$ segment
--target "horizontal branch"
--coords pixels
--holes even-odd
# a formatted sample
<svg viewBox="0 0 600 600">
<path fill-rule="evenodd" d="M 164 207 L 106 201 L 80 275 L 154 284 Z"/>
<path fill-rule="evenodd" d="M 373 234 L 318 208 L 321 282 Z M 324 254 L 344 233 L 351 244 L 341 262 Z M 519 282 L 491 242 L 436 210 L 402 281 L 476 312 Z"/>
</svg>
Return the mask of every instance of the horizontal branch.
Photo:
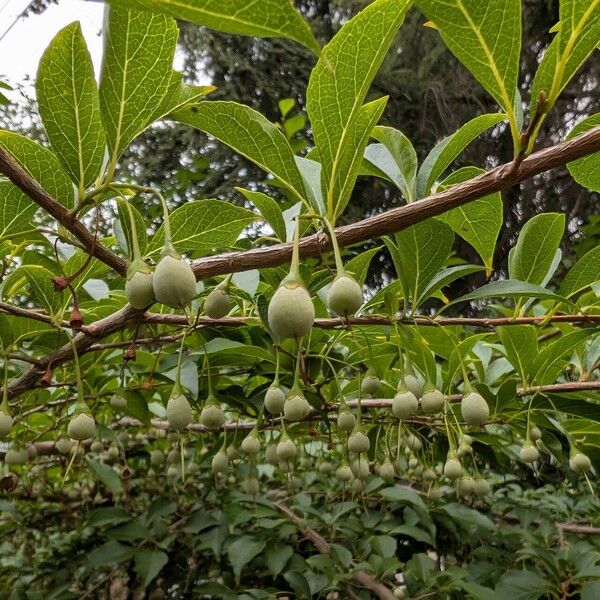
<svg viewBox="0 0 600 600">
<path fill-rule="evenodd" d="M 524 159 L 515 169 L 513 163 L 507 163 L 472 179 L 413 203 L 390 210 L 335 230 L 337 241 L 341 247 L 374 239 L 403 230 L 410 226 L 493 193 L 505 190 L 527 179 L 554 168 L 561 167 L 570 162 L 600 150 L 600 125 L 580 136 L 534 153 Z M 287 243 L 267 247 L 200 258 L 192 264 L 194 271 L 198 280 L 218 275 L 281 265 L 291 260 L 292 244 Z M 331 249 L 331 244 L 326 234 L 316 234 L 300 239 L 300 255 L 304 257 L 317 256 L 323 252 Z"/>
<path fill-rule="evenodd" d="M 126 273 L 126 261 L 112 252 L 101 244 L 94 241 L 94 235 L 90 233 L 83 223 L 63 205 L 49 194 L 19 163 L 4 147 L 0 145 L 0 173 L 4 174 L 8 179 L 24 193 L 71 233 L 82 245 L 86 252 L 91 253 L 98 259 L 112 268 L 123 277 Z"/>
<path fill-rule="evenodd" d="M 399 231 L 411 225 L 492 193 L 501 191 L 538 174 L 600 150 L 600 127 L 595 127 L 581 136 L 534 153 L 515 167 L 511 162 L 466 182 L 424 199 L 337 229 L 336 236 L 341 246 L 345 246 Z M 93 236 L 82 223 L 38 184 L 4 148 L 0 147 L 0 171 L 74 235 L 88 251 L 95 247 L 94 256 L 123 275 L 126 270 L 126 262 L 101 244 L 95 245 Z M 291 244 L 281 244 L 273 246 L 207 257 L 194 262 L 193 266 L 197 279 L 203 279 L 214 275 L 280 265 L 291 260 Z M 77 352 L 85 352 L 102 338 L 122 329 L 143 316 L 142 312 L 127 306 L 111 315 L 94 323 L 74 337 Z M 19 378 L 10 382 L 8 388 L 10 398 L 37 386 L 44 369 L 49 365 L 59 365 L 73 358 L 70 345 L 65 345 L 53 353 L 42 358 Z M 317 234 L 301 239 L 301 256 L 314 256 L 329 248 L 329 242 L 325 235 Z M 331 320 L 332 328 L 337 320 Z"/>
</svg>

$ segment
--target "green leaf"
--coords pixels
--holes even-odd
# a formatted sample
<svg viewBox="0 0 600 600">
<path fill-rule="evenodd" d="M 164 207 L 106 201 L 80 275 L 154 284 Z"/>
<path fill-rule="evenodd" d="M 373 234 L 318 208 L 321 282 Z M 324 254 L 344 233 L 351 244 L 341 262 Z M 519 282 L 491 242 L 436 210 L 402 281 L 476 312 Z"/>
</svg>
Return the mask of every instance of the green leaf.
<svg viewBox="0 0 600 600">
<path fill-rule="evenodd" d="M 408 0 L 376 0 L 343 26 L 323 50 L 317 64 L 311 74 L 307 91 L 307 109 L 322 167 L 321 178 L 326 202 L 327 214 L 332 222 L 342 212 L 352 191 L 370 133 L 384 107 L 385 98 L 363 106 L 364 99 L 400 25 L 409 6 Z"/>
<path fill-rule="evenodd" d="M 234 205 L 225 201 L 211 200 L 200 200 L 184 204 L 171 213 L 171 226 L 173 242 L 180 252 L 192 252 L 196 254 L 207 254 L 216 249 L 225 249 L 233 245 L 245 227 L 257 219 L 257 215 L 247 210 Z M 153 256 L 161 250 L 164 240 L 164 227 L 162 226 L 151 239 L 148 248 L 148 253 Z"/>
<path fill-rule="evenodd" d="M 471 535 L 489 533 L 497 529 L 497 525 L 486 515 L 476 510 L 463 505 L 457 502 L 453 502 L 445 505 L 441 508 L 445 512 L 458 524 Z"/>
<path fill-rule="evenodd" d="M 581 588 L 581 600 L 600 600 L 600 581 L 586 581 Z"/>
<path fill-rule="evenodd" d="M 534 327 L 530 325 L 523 325 L 519 326 L 506 326 L 498 327 L 496 331 L 504 348 L 506 357 L 524 382 L 528 381 L 527 375 L 531 370 L 531 365 L 537 357 L 538 349 L 537 335 Z"/>
<path fill-rule="evenodd" d="M 245 105 L 229 101 L 210 101 L 177 110 L 170 116 L 174 119 L 206 132 L 227 145 L 272 175 L 291 192 L 295 199 L 302 200 L 306 196 L 302 179 L 289 143 L 279 128 L 269 121 L 260 113 Z"/>
<path fill-rule="evenodd" d="M 349 568 L 352 561 L 352 553 L 348 549 L 341 545 L 336 543 L 331 543 L 331 556 L 340 563 L 341 563 L 344 568 Z"/>
<path fill-rule="evenodd" d="M 133 519 L 126 523 L 113 527 L 106 532 L 106 536 L 110 539 L 114 539 L 120 541 L 134 541 L 148 539 L 151 537 L 150 531 L 143 525 L 139 519 Z"/>
<path fill-rule="evenodd" d="M 567 167 L 571 175 L 579 184 L 596 192 L 600 192 L 600 152 L 596 152 L 575 161 L 568 163 Z M 574 138 L 596 127 L 600 126 L 600 113 L 597 113 L 578 123 L 568 134 L 567 139 Z"/>
<path fill-rule="evenodd" d="M 248 190 L 243 188 L 234 188 L 238 191 L 247 199 L 254 204 L 266 221 L 272 228 L 277 238 L 282 242 L 286 242 L 286 229 L 282 214 L 282 210 L 277 202 L 272 198 L 261 192 Z"/>
<path fill-rule="evenodd" d="M 121 508 L 112 506 L 114 507 L 103 507 L 95 509 L 90 513 L 90 517 L 88 522 L 88 526 L 93 527 L 101 527 L 107 525 L 115 525 L 130 520 L 131 517 Z"/>
<path fill-rule="evenodd" d="M 229 560 L 233 568 L 236 578 L 240 577 L 243 567 L 260 554 L 266 546 L 266 540 L 258 540 L 248 535 L 244 535 L 235 540 L 229 547 L 227 551 Z"/>
<path fill-rule="evenodd" d="M 95 459 L 88 458 L 88 466 L 93 475 L 102 483 L 105 485 L 108 490 L 114 494 L 122 492 L 122 484 L 118 474 L 114 470 L 111 466 L 105 464 Z"/>
<path fill-rule="evenodd" d="M 509 275 L 511 279 L 515 279 L 537 285 L 544 285 L 552 274 L 551 269 L 555 261 L 555 256 L 564 233 L 565 223 L 565 215 L 561 213 L 544 213 L 535 216 L 527 222 L 520 232 L 517 243 L 509 255 Z"/>
<path fill-rule="evenodd" d="M 0 130 L 0 145 L 5 148 L 28 173 L 56 200 L 67 208 L 73 208 L 75 203 L 75 191 L 73 185 L 68 176 L 64 171 L 57 157 L 52 152 L 35 142 L 18 134 Z"/>
<path fill-rule="evenodd" d="M 513 600 L 538 600 L 548 592 L 553 587 L 551 582 L 544 578 L 536 572 L 532 571 L 526 571 L 508 570 L 501 578 L 496 586 L 495 590 L 499 598 L 510 598 Z"/>
<path fill-rule="evenodd" d="M 572 438 L 574 438 L 578 446 L 583 450 L 586 448 L 597 451 L 600 446 L 600 423 L 590 419 L 584 418 L 570 419 L 564 420 L 562 424 Z"/>
<path fill-rule="evenodd" d="M 417 197 L 422 198 L 430 193 L 435 182 L 470 143 L 487 130 L 505 119 L 505 115 L 498 113 L 477 116 L 462 126 L 454 133 L 440 141 L 429 153 L 419 169 L 417 176 Z"/>
<path fill-rule="evenodd" d="M 275 578 L 280 574 L 291 557 L 293 553 L 293 549 L 291 546 L 271 545 L 265 553 L 265 562 L 272 576 Z"/>
<path fill-rule="evenodd" d="M 515 96 L 518 85 L 521 41 L 521 0 L 496 0 L 492 2 L 482 2 L 478 0 L 417 0 L 416 4 L 428 18 L 432 20 L 448 48 L 494 98 L 508 115 L 514 115 Z"/>
<path fill-rule="evenodd" d="M 385 488 L 379 491 L 379 493 L 384 499 L 403 504 L 410 504 L 425 509 L 425 505 L 419 494 L 414 490 L 405 486 L 397 485 Z"/>
<path fill-rule="evenodd" d="M 163 13 L 177 19 L 184 20 L 226 33 L 257 37 L 283 37 L 291 39 L 305 46 L 318 55 L 320 51 L 320 46 L 314 37 L 308 24 L 294 8 L 290 0 L 262 0 L 258 2 L 234 0 L 108 0 L 111 4 Z"/>
<path fill-rule="evenodd" d="M 106 21 L 104 54 L 100 82 L 100 105 L 110 153 L 110 160 L 112 166 L 126 147 L 154 121 L 170 110 L 181 89 L 180 79 L 173 73 L 172 65 L 178 34 L 178 29 L 175 21 L 165 16 L 120 8 L 110 7 Z"/>
<path fill-rule="evenodd" d="M 88 554 L 87 561 L 87 568 L 94 569 L 99 567 L 113 565 L 131 559 L 135 553 L 134 549 L 115 540 L 112 540 L 93 550 Z"/>
<path fill-rule="evenodd" d="M 483 286 L 472 292 L 452 301 L 450 304 L 454 304 L 466 301 L 497 297 L 516 298 L 531 298 L 546 299 L 561 302 L 567 302 L 570 306 L 572 303 L 562 296 L 555 293 L 543 287 L 513 279 L 494 281 Z"/>
<path fill-rule="evenodd" d="M 455 236 L 449 226 L 435 219 L 429 219 L 399 232 L 395 236 L 397 251 L 394 261 L 398 277 L 402 282 L 405 298 L 410 298 L 413 303 L 413 309 L 417 307 L 423 291 L 444 266 L 450 254 Z"/>
<path fill-rule="evenodd" d="M 470 244 L 478 253 L 484 263 L 488 276 L 492 270 L 494 253 L 498 236 L 503 224 L 503 204 L 501 194 L 497 192 L 446 212 L 436 218 L 450 226 L 454 232 Z M 475 167 L 464 167 L 451 174 L 440 184 L 439 189 L 446 189 L 459 183 L 469 180 L 485 171 Z"/>
<path fill-rule="evenodd" d="M 150 426 L 150 415 L 147 403 L 142 394 L 135 390 L 125 390 L 125 396 L 127 400 L 127 406 L 122 410 L 127 414 L 139 420 L 147 426 Z"/>
<path fill-rule="evenodd" d="M 381 247 L 374 247 L 356 256 L 346 263 L 345 267 L 348 273 L 349 273 L 362 285 L 364 285 L 372 258 L 381 250 Z"/>
<path fill-rule="evenodd" d="M 456 280 L 474 273 L 483 271 L 484 267 L 473 265 L 457 265 L 459 266 L 449 267 L 440 271 L 433 277 L 425 288 L 421 292 L 419 298 L 419 304 L 420 304 L 432 296 L 451 283 Z"/>
<path fill-rule="evenodd" d="M 365 158 L 384 173 L 398 188 L 408 202 L 412 202 L 416 197 L 416 186 L 417 158 L 415 149 L 409 139 L 400 131 L 390 127 L 378 126 L 373 129 L 372 137 L 378 140 L 381 144 L 373 144 L 368 146 L 365 151 Z"/>
<path fill-rule="evenodd" d="M 10 182 L 0 180 L 0 204 L 2 208 L 0 212 L 0 241 L 5 240 L 17 240 L 19 235 L 32 229 L 33 225 L 33 217 L 39 207 L 34 203 L 19 189 Z"/>
<path fill-rule="evenodd" d="M 131 202 L 117 197 L 117 209 L 119 220 L 114 224 L 118 225 L 115 231 L 115 235 L 123 250 L 128 253 L 129 259 L 133 258 L 132 232 L 127 204 L 130 206 L 134 219 L 137 232 L 137 238 L 140 250 L 143 256 L 146 249 L 148 240 L 147 227 L 143 217 Z"/>
<path fill-rule="evenodd" d="M 536 112 L 538 95 L 543 90 L 547 98 L 544 114 L 549 112 L 561 92 L 586 60 L 597 47 L 600 36 L 600 0 L 561 0 L 559 7 L 560 19 L 557 34 L 545 53 L 535 75 L 532 85 L 530 115 Z"/>
<path fill-rule="evenodd" d="M 565 276 L 559 289 L 559 293 L 566 297 L 570 297 L 587 288 L 600 280 L 600 246 L 597 246 L 588 252 L 578 260 Z"/>
<path fill-rule="evenodd" d="M 53 275 L 49 270 L 44 267 L 37 265 L 25 265 L 14 271 L 25 277 L 31 289 L 34 300 L 46 310 L 48 314 L 61 316 L 57 314 L 64 294 L 55 292 L 52 281 Z"/>
<path fill-rule="evenodd" d="M 168 562 L 168 555 L 161 551 L 155 550 L 135 550 L 135 563 L 136 571 L 141 581 L 142 588 L 145 589 L 153 579 L 157 576 L 160 571 Z"/>
<path fill-rule="evenodd" d="M 94 75 L 93 66 L 79 22 L 74 22 L 63 29 L 55 36 L 41 59 L 36 81 L 36 93 L 40 114 L 50 143 L 65 169 L 81 192 L 100 175 L 104 161 L 106 141 L 100 111 L 98 89 Z"/>
<path fill-rule="evenodd" d="M 409 537 L 413 539 L 433 546 L 435 545 L 435 541 L 430 533 L 413 525 L 400 525 L 390 530 L 389 533 L 394 535 L 399 537 L 399 535 Z"/>
</svg>

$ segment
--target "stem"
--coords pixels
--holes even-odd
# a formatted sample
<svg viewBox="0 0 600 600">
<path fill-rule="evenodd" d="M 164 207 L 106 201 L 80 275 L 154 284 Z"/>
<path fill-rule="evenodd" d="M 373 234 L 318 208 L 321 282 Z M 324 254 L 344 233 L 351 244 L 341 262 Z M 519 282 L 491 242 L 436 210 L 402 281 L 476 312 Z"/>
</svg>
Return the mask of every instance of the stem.
<svg viewBox="0 0 600 600">
<path fill-rule="evenodd" d="M 139 246 L 137 227 L 135 221 L 134 214 L 129 202 L 127 200 L 124 195 L 119 192 L 119 195 L 125 203 L 127 210 L 130 222 L 131 235 L 132 239 L 133 261 L 141 261 L 142 258 Z"/>
<path fill-rule="evenodd" d="M 170 219 L 168 207 L 165 199 L 163 195 L 158 191 L 154 191 L 154 193 L 158 198 L 162 206 L 163 210 L 163 216 L 164 238 L 164 246 L 166 250 L 168 247 L 172 247 L 172 237 L 171 232 Z"/>
<path fill-rule="evenodd" d="M 332 244 L 336 265 L 337 275 L 339 276 L 345 274 L 345 269 L 342 261 L 339 247 L 335 233 L 334 229 L 331 223 L 327 218 L 323 217 L 323 221 L 324 221 L 329 232 L 329 236 Z"/>
<path fill-rule="evenodd" d="M 302 282 L 302 278 L 300 274 L 299 265 L 299 239 L 300 221 L 299 216 L 295 217 L 296 223 L 296 229 L 295 227 L 292 257 L 289 274 L 286 279 L 291 281 L 295 281 Z"/>
<path fill-rule="evenodd" d="M 187 331 L 183 335 L 181 341 L 179 354 L 177 364 L 176 379 L 174 388 L 177 390 L 178 394 L 181 390 L 180 378 L 181 372 L 182 357 L 184 348 L 184 344 Z"/>
<path fill-rule="evenodd" d="M 3 382 L 3 395 L 2 402 L 0 405 L 0 411 L 4 412 L 6 415 L 10 415 L 10 410 L 8 402 L 8 357 L 4 357 Z"/>
<path fill-rule="evenodd" d="M 85 405 L 83 389 L 83 382 L 82 382 L 80 366 L 77 348 L 75 344 L 72 336 L 69 336 L 69 341 L 71 345 L 74 359 L 74 364 L 75 368 L 77 389 L 78 397 L 78 403 Z"/>
</svg>

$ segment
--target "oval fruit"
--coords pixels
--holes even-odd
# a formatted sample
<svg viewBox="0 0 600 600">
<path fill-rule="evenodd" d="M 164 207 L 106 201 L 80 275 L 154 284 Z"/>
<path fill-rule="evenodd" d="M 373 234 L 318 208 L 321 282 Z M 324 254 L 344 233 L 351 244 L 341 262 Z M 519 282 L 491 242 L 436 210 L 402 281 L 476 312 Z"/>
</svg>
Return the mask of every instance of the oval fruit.
<svg viewBox="0 0 600 600">
<path fill-rule="evenodd" d="M 287 398 L 284 404 L 284 416 L 287 421 L 298 421 L 307 417 L 311 409 L 310 405 L 304 396 L 300 393 L 295 393 Z"/>
<path fill-rule="evenodd" d="M 125 294 L 130 305 L 135 309 L 142 310 L 152 305 L 155 301 L 153 282 L 153 274 L 150 272 L 138 271 L 134 272 L 132 276 L 127 278 L 125 285 Z"/>
<path fill-rule="evenodd" d="M 392 403 L 392 412 L 394 416 L 399 419 L 406 419 L 415 414 L 418 409 L 418 403 L 417 399 L 413 393 L 409 391 L 402 392 L 398 392 L 394 397 Z"/>
<path fill-rule="evenodd" d="M 180 393 L 170 397 L 167 403 L 167 419 L 171 428 L 177 431 L 182 431 L 189 425 L 192 420 L 192 412 L 191 407 L 187 399 L 183 394 Z"/>
<path fill-rule="evenodd" d="M 96 437 L 96 425 L 93 417 L 85 413 L 81 412 L 71 419 L 68 425 L 68 434 L 70 438 L 77 441 L 81 441 Z"/>
<path fill-rule="evenodd" d="M 229 294 L 224 290 L 220 288 L 214 288 L 208 295 L 204 303 L 204 310 L 207 316 L 212 319 L 220 319 L 226 316 L 229 312 L 231 308 L 231 300 Z"/>
<path fill-rule="evenodd" d="M 313 325 L 315 316 L 314 306 L 307 290 L 300 282 L 282 282 L 271 299 L 268 308 L 268 324 L 275 337 L 280 340 L 289 338 L 298 339 L 309 333 Z"/>
<path fill-rule="evenodd" d="M 489 406 L 483 397 L 478 392 L 470 392 L 461 399 L 461 412 L 463 419 L 468 425 L 481 426 L 487 422 L 489 418 Z"/>
<path fill-rule="evenodd" d="M 272 414 L 279 414 L 283 411 L 286 398 L 283 389 L 279 385 L 273 384 L 266 390 L 264 401 L 265 408 Z"/>
<path fill-rule="evenodd" d="M 437 389 L 433 389 L 424 393 L 421 398 L 421 408 L 425 414 L 436 414 L 442 411 L 445 405 L 445 398 L 442 392 Z"/>
<path fill-rule="evenodd" d="M 348 442 L 348 448 L 350 452 L 357 453 L 363 453 L 368 452 L 370 446 L 370 442 L 367 436 L 361 431 L 357 430 L 349 437 Z"/>
<path fill-rule="evenodd" d="M 156 267 L 153 279 L 153 284 L 154 294 L 157 301 L 167 306 L 174 308 L 180 308 L 188 304 L 196 296 L 196 279 L 189 263 L 180 257 L 176 258 L 170 254 L 166 254 L 160 260 Z"/>
<path fill-rule="evenodd" d="M 362 288 L 355 279 L 346 274 L 337 275 L 328 291 L 327 303 L 330 310 L 341 317 L 345 317 L 353 315 L 362 305 L 363 299 Z"/>
</svg>

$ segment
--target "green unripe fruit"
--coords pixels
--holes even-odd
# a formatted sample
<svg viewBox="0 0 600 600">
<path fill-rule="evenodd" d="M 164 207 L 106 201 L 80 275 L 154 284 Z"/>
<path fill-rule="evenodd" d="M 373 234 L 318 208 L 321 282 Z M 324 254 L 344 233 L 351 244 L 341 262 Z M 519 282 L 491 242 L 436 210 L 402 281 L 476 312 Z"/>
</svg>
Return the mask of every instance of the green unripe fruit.
<svg viewBox="0 0 600 600">
<path fill-rule="evenodd" d="M 434 481 L 437 479 L 437 475 L 435 471 L 432 469 L 425 469 L 422 473 L 422 477 L 423 481 L 428 482 Z"/>
<path fill-rule="evenodd" d="M 386 459 L 379 467 L 378 471 L 380 476 L 385 482 L 390 483 L 394 480 L 395 476 L 395 470 L 394 466 L 390 460 Z"/>
<path fill-rule="evenodd" d="M 29 457 L 26 449 L 19 449 L 11 448 L 6 452 L 4 461 L 8 465 L 22 465 L 26 463 Z"/>
<path fill-rule="evenodd" d="M 278 460 L 283 462 L 288 461 L 294 459 L 297 453 L 297 449 L 295 444 L 292 440 L 288 438 L 279 442 L 277 445 L 277 454 Z"/>
<path fill-rule="evenodd" d="M 350 452 L 357 453 L 367 453 L 370 447 L 370 442 L 367 436 L 361 431 L 357 430 L 349 437 L 348 442 L 348 448 Z"/>
<path fill-rule="evenodd" d="M 260 441 L 257 436 L 255 432 L 250 432 L 243 440 L 240 446 L 243 452 L 250 456 L 256 455 L 260 450 Z"/>
<path fill-rule="evenodd" d="M 353 478 L 353 474 L 351 469 L 349 465 L 344 464 L 339 466 L 336 470 L 335 476 L 338 481 L 343 482 L 348 482 Z"/>
<path fill-rule="evenodd" d="M 62 454 L 69 454 L 72 445 L 71 441 L 66 438 L 61 438 L 56 442 L 54 442 L 54 447 Z"/>
<path fill-rule="evenodd" d="M 474 479 L 473 490 L 474 495 L 478 497 L 482 497 L 486 496 L 490 493 L 491 489 L 490 485 L 486 479 L 480 478 Z"/>
<path fill-rule="evenodd" d="M 422 447 L 422 443 L 420 439 L 413 433 L 409 433 L 406 438 L 405 443 L 408 449 L 414 452 L 418 452 Z"/>
<path fill-rule="evenodd" d="M 353 278 L 346 274 L 337 275 L 328 291 L 327 303 L 330 310 L 341 317 L 353 315 L 360 307 L 363 301 L 362 288 Z"/>
<path fill-rule="evenodd" d="M 462 466 L 460 462 L 457 458 L 448 458 L 443 468 L 443 472 L 446 477 L 451 480 L 455 480 L 462 476 L 463 472 Z"/>
<path fill-rule="evenodd" d="M 542 435 L 542 433 L 538 426 L 533 426 L 530 428 L 529 435 L 530 439 L 532 442 L 536 442 L 537 440 L 541 439 Z"/>
<path fill-rule="evenodd" d="M 278 385 L 271 385 L 267 390 L 265 394 L 264 403 L 265 408 L 272 414 L 279 414 L 283 411 L 286 398 L 283 389 Z"/>
<path fill-rule="evenodd" d="M 289 396 L 284 403 L 284 416 L 287 421 L 298 421 L 303 419 L 309 415 L 311 409 L 310 405 L 304 396 L 300 393 L 296 392 Z"/>
<path fill-rule="evenodd" d="M 29 444 L 26 449 L 27 455 L 28 455 L 28 459 L 33 459 L 37 457 L 38 455 L 38 451 L 35 445 L 33 444 Z"/>
<path fill-rule="evenodd" d="M 236 459 L 240 456 L 238 451 L 236 447 L 232 445 L 231 445 L 227 447 L 226 452 L 228 457 L 230 461 L 232 461 Z"/>
<path fill-rule="evenodd" d="M 311 458 L 307 456 L 300 458 L 300 466 L 306 469 L 310 468 L 312 466 L 313 462 Z"/>
<path fill-rule="evenodd" d="M 118 458 L 119 454 L 119 450 L 117 446 L 113 445 L 111 445 L 108 449 L 107 454 L 108 458 L 112 460 Z"/>
<path fill-rule="evenodd" d="M 399 419 L 406 419 L 416 414 L 418 407 L 418 401 L 414 394 L 408 390 L 403 392 L 398 392 L 394 397 L 392 403 L 392 412 L 394 416 Z"/>
<path fill-rule="evenodd" d="M 462 398 L 461 403 L 461 412 L 463 419 L 468 425 L 481 426 L 489 420 L 489 408 L 487 403 L 483 397 L 477 392 L 471 392 Z"/>
<path fill-rule="evenodd" d="M 160 260 L 156 267 L 153 279 L 153 284 L 154 294 L 157 301 L 167 306 L 174 308 L 180 308 L 188 304 L 196 296 L 196 279 L 189 263 L 180 257 L 176 257 L 170 254 L 166 254 Z"/>
<path fill-rule="evenodd" d="M 172 396 L 168 399 L 166 413 L 170 427 L 176 431 L 182 431 L 189 425 L 192 420 L 192 412 L 191 407 L 187 399 L 183 394 L 180 393 Z"/>
<path fill-rule="evenodd" d="M 278 462 L 277 449 L 277 444 L 271 444 L 267 446 L 265 453 L 265 460 L 268 464 L 277 465 L 279 461 Z"/>
<path fill-rule="evenodd" d="M 393 592 L 394 597 L 398 600 L 402 600 L 406 597 L 405 596 L 404 588 L 398 587 L 396 587 Z"/>
<path fill-rule="evenodd" d="M 169 464 L 177 464 L 180 460 L 180 453 L 177 449 L 173 449 L 168 452 L 166 459 Z"/>
<path fill-rule="evenodd" d="M 422 394 L 422 386 L 420 381 L 415 375 L 411 374 L 405 374 L 403 381 L 399 382 L 399 388 L 404 387 L 414 394 L 417 399 L 421 398 Z"/>
<path fill-rule="evenodd" d="M 155 466 L 159 466 L 163 464 L 165 460 L 165 457 L 162 451 L 158 450 L 154 450 L 150 452 L 150 461 L 151 465 Z"/>
<path fill-rule="evenodd" d="M 355 477 L 362 480 L 366 480 L 369 474 L 369 464 L 367 460 L 363 458 L 361 460 L 360 458 L 355 460 L 351 464 L 351 469 Z"/>
<path fill-rule="evenodd" d="M 429 499 L 434 500 L 438 500 L 441 498 L 442 494 L 441 490 L 439 487 L 435 486 L 431 486 L 428 491 L 427 495 Z"/>
<path fill-rule="evenodd" d="M 463 443 L 461 443 L 458 448 L 457 451 L 457 455 L 460 459 L 468 454 L 472 454 L 473 450 L 470 445 Z"/>
<path fill-rule="evenodd" d="M 414 456 L 414 455 L 410 457 L 408 463 L 408 467 L 411 469 L 416 469 L 419 465 L 418 459 Z"/>
<path fill-rule="evenodd" d="M 70 438 L 77 441 L 81 441 L 96 437 L 96 425 L 94 419 L 88 414 L 81 412 L 71 419 L 68 425 L 68 434 Z"/>
<path fill-rule="evenodd" d="M 298 339 L 309 333 L 313 325 L 315 316 L 314 307 L 308 291 L 301 283 L 293 281 L 284 281 L 280 285 L 273 296 L 268 306 L 268 324 L 275 337 L 280 340 L 289 338 Z"/>
<path fill-rule="evenodd" d="M 125 294 L 130 305 L 134 308 L 140 310 L 147 308 L 155 302 L 153 282 L 153 273 L 142 270 L 137 270 L 130 276 L 128 276 L 125 286 Z"/>
<path fill-rule="evenodd" d="M 96 453 L 100 453 L 104 450 L 104 446 L 102 442 L 100 440 L 96 440 L 91 444 L 90 448 L 91 452 Z"/>
<path fill-rule="evenodd" d="M 207 403 L 203 408 L 200 414 L 200 423 L 209 429 L 218 429 L 222 427 L 226 419 L 225 413 L 219 405 L 215 403 Z"/>
<path fill-rule="evenodd" d="M 220 319 L 224 317 L 229 313 L 231 306 L 230 296 L 224 289 L 218 288 L 214 288 L 208 295 L 204 304 L 204 310 L 207 316 L 212 319 Z"/>
<path fill-rule="evenodd" d="M 166 474 L 168 478 L 172 479 L 176 478 L 179 474 L 178 468 L 172 465 L 173 466 L 168 467 Z"/>
<path fill-rule="evenodd" d="M 124 431 L 122 431 L 117 434 L 117 441 L 123 445 L 126 445 L 129 440 L 129 436 L 128 432 Z"/>
<path fill-rule="evenodd" d="M 337 425 L 340 430 L 348 432 L 354 430 L 356 423 L 356 419 L 355 415 L 346 409 L 339 412 L 337 419 Z"/>
<path fill-rule="evenodd" d="M 331 474 L 333 470 L 333 464 L 327 461 L 323 461 L 319 466 L 319 472 L 326 475 Z"/>
<path fill-rule="evenodd" d="M 421 405 L 422 409 L 425 414 L 435 414 L 440 412 L 444 409 L 445 403 L 445 398 L 441 391 L 437 389 L 433 389 L 424 393 L 421 399 Z"/>
<path fill-rule="evenodd" d="M 371 373 L 367 372 L 361 383 L 361 391 L 365 394 L 373 395 L 377 393 L 380 388 L 381 382 L 379 378 L 375 373 Z"/>
<path fill-rule="evenodd" d="M 362 480 L 357 478 L 358 479 L 353 479 L 350 483 L 350 484 L 349 488 L 352 493 L 360 493 L 363 489 L 363 484 Z"/>
<path fill-rule="evenodd" d="M 211 462 L 211 469 L 213 474 L 224 473 L 228 472 L 229 464 L 229 460 L 226 453 L 223 451 L 218 451 L 214 456 Z"/>
<path fill-rule="evenodd" d="M 538 460 L 539 456 L 539 452 L 537 448 L 533 444 L 525 442 L 521 448 L 519 454 L 520 460 L 525 463 L 534 463 Z"/>
<path fill-rule="evenodd" d="M 125 397 L 120 394 L 115 394 L 111 397 L 110 402 L 110 406 L 115 409 L 121 409 L 126 407 L 127 405 L 127 401 Z"/>
<path fill-rule="evenodd" d="M 577 452 L 571 456 L 569 461 L 569 465 L 572 470 L 579 473 L 588 473 L 591 469 L 591 461 L 589 457 L 581 452 Z"/>
<path fill-rule="evenodd" d="M 13 425 L 13 420 L 12 416 L 1 410 L 0 411 L 0 439 L 6 438 L 10 433 L 12 429 Z"/>
<path fill-rule="evenodd" d="M 455 488 L 458 495 L 465 497 L 471 495 L 474 491 L 475 487 L 473 477 L 466 475 L 456 480 L 455 484 Z"/>
<path fill-rule="evenodd" d="M 243 488 L 245 493 L 251 495 L 256 495 L 259 491 L 259 481 L 255 478 L 247 478 L 243 483 Z"/>
</svg>

